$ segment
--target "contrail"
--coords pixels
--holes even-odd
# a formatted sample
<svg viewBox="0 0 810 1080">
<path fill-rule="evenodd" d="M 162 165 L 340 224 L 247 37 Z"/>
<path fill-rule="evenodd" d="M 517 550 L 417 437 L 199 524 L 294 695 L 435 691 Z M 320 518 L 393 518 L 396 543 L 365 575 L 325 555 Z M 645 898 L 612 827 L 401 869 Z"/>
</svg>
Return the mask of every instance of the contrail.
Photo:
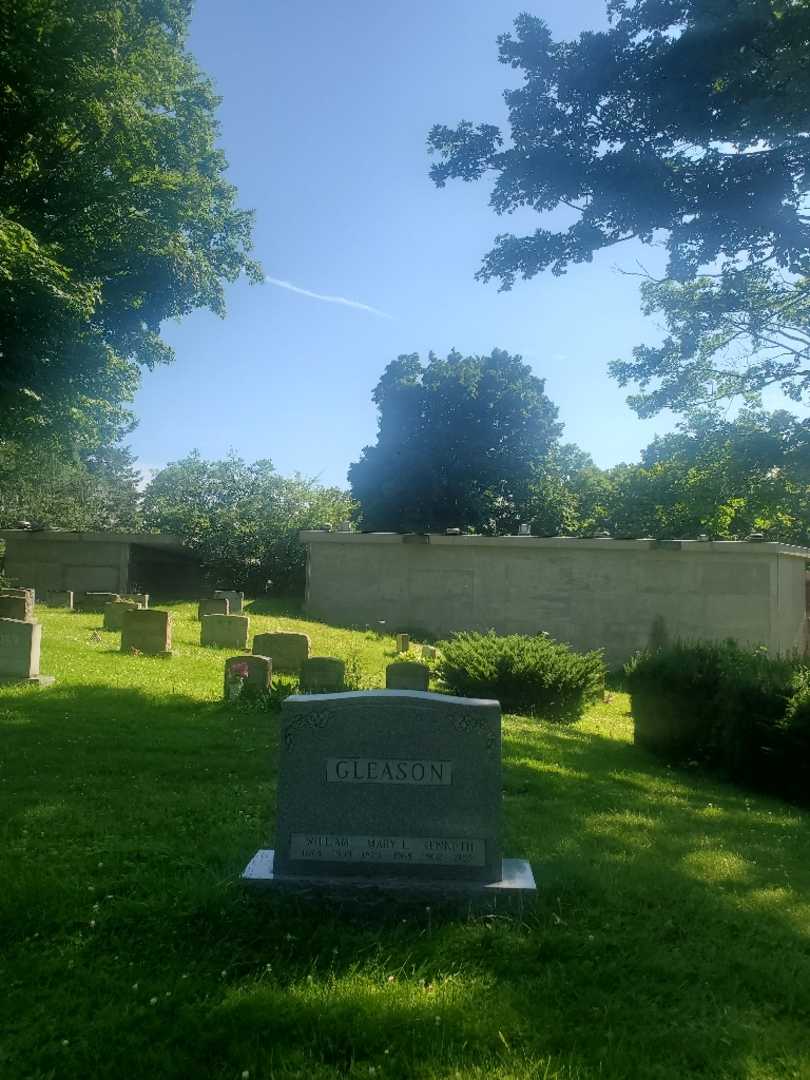
<svg viewBox="0 0 810 1080">
<path fill-rule="evenodd" d="M 264 280 L 268 283 L 301 295 L 325 302 L 341 305 L 368 312 L 387 319 L 393 319 L 391 315 L 372 306 L 343 297 L 322 294 L 299 287 L 287 281 L 266 276 Z"/>
</svg>

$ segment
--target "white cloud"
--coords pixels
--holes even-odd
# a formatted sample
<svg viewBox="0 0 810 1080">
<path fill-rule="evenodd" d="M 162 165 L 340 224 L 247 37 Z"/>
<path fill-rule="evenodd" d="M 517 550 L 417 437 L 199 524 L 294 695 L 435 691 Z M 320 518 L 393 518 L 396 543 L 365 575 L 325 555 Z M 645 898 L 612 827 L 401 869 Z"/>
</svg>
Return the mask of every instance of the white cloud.
<svg viewBox="0 0 810 1080">
<path fill-rule="evenodd" d="M 322 294 L 296 286 L 289 282 L 267 276 L 263 279 L 268 283 L 300 295 L 329 303 L 337 304 L 368 312 L 387 319 L 393 319 L 391 315 L 367 304 L 339 296 Z"/>
</svg>

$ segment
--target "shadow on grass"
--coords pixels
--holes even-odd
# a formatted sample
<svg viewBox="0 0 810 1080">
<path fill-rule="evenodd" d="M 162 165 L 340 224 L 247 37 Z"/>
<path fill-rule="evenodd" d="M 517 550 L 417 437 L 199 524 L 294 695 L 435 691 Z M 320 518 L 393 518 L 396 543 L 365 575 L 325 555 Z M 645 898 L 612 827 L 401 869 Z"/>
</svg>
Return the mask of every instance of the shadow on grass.
<svg viewBox="0 0 810 1080">
<path fill-rule="evenodd" d="M 715 781 L 669 771 L 625 742 L 573 728 L 511 723 L 504 741 L 505 854 L 531 858 L 541 891 L 535 911 L 521 918 L 450 920 L 411 905 L 341 911 L 243 891 L 237 877 L 254 850 L 271 842 L 277 722 L 271 715 L 174 697 L 93 686 L 21 694 L 0 703 L 4 885 L 0 900 L 6 998 L 7 1062 L 26 1065 L 19 1075 L 129 1076 L 133 1059 L 142 1075 L 345 1075 L 358 1064 L 402 1076 L 486 1072 L 530 1076 L 531 1063 L 570 1062 L 558 1076 L 748 1076 L 752 1061 L 782 1059 L 789 1076 L 810 1006 L 808 818 L 779 803 L 753 799 Z M 61 1038 L 73 1047 L 68 1068 Z"/>
</svg>

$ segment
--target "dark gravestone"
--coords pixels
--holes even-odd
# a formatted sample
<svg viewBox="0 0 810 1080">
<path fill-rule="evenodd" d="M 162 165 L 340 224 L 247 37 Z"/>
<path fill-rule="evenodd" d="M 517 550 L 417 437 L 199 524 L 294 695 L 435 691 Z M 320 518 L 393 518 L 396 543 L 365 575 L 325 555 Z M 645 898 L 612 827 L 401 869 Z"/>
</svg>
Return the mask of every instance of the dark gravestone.
<svg viewBox="0 0 810 1080">
<path fill-rule="evenodd" d="M 74 596 L 72 591 L 68 590 L 51 590 L 45 593 L 44 600 L 45 605 L 49 607 L 62 608 L 73 610 L 74 604 Z"/>
<path fill-rule="evenodd" d="M 153 609 L 136 609 L 127 609 L 124 614 L 121 641 L 121 651 L 125 653 L 139 652 L 148 655 L 166 656 L 171 655 L 172 639 L 172 616 L 170 612 Z"/>
<path fill-rule="evenodd" d="M 299 674 L 303 663 L 309 658 L 310 646 L 310 640 L 307 634 L 289 632 L 260 633 L 254 637 L 252 650 L 255 654 L 270 656 L 273 660 L 274 671 Z"/>
<path fill-rule="evenodd" d="M 225 663 L 224 686 L 224 697 L 226 701 L 255 697 L 268 692 L 271 688 L 272 662 L 270 658 L 264 656 L 248 654 L 229 658 Z"/>
<path fill-rule="evenodd" d="M 200 620 L 205 616 L 212 615 L 227 615 L 230 613 L 228 600 L 224 598 L 204 598 L 199 601 L 197 618 Z"/>
<path fill-rule="evenodd" d="M 109 631 L 121 631 L 123 624 L 124 613 L 129 610 L 139 610 L 141 605 L 133 601 L 120 600 L 105 604 L 103 628 Z"/>
<path fill-rule="evenodd" d="M 229 614 L 242 614 L 243 610 L 244 596 L 244 592 L 232 590 L 214 590 L 214 597 L 227 599 L 229 603 Z"/>
<path fill-rule="evenodd" d="M 342 660 L 332 657 L 311 657 L 302 664 L 300 674 L 300 687 L 302 691 L 319 693 L 326 692 L 335 692 L 343 690 L 345 686 L 345 665 Z"/>
<path fill-rule="evenodd" d="M 218 614 L 212 614 L 201 617 L 201 645 L 234 648 L 243 650 L 247 649 L 249 629 L 249 616 Z"/>
<path fill-rule="evenodd" d="M 23 595 L 18 596 L 14 595 L 0 595 L 0 618 L 21 621 L 33 621 L 33 607 L 29 596 Z"/>
<path fill-rule="evenodd" d="M 356 693 L 289 697 L 282 705 L 276 849 L 259 851 L 242 876 L 253 883 L 329 889 L 338 886 L 361 893 L 371 887 L 470 894 L 533 893 L 535 886 L 529 865 L 519 860 L 501 860 L 501 723 L 499 703 L 418 692 L 369 691 Z"/>
<path fill-rule="evenodd" d="M 15 683 L 22 682 L 44 686 L 50 685 L 55 681 L 53 676 L 42 676 L 39 672 L 42 628 L 41 624 L 28 620 L 16 620 L 0 617 L 0 683 Z"/>
<path fill-rule="evenodd" d="M 111 592 L 84 592 L 74 598 L 77 610 L 82 613 L 103 613 L 106 604 L 122 599 L 119 594 Z"/>
<path fill-rule="evenodd" d="M 390 663 L 386 669 L 386 689 L 428 691 L 430 672 L 425 665 L 418 662 L 406 661 Z"/>
</svg>

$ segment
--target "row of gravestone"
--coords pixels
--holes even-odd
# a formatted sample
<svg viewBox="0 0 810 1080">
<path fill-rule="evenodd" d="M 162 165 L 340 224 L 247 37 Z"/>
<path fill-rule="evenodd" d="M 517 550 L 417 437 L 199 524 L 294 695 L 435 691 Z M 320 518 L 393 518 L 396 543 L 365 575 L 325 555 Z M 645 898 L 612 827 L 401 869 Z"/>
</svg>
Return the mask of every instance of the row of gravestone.
<svg viewBox="0 0 810 1080">
<path fill-rule="evenodd" d="M 264 694 L 270 691 L 273 671 L 277 664 L 272 656 L 257 652 L 255 642 L 253 653 L 231 657 L 226 661 L 224 679 L 224 698 L 228 700 Z M 333 693 L 346 691 L 346 670 L 344 661 L 334 657 L 307 657 L 298 668 L 300 690 L 306 693 Z M 386 690 L 415 690 L 425 692 L 429 689 L 430 670 L 426 665 L 411 661 L 395 661 L 386 667 Z M 271 638 L 277 635 L 267 634 L 256 638 Z"/>
</svg>

